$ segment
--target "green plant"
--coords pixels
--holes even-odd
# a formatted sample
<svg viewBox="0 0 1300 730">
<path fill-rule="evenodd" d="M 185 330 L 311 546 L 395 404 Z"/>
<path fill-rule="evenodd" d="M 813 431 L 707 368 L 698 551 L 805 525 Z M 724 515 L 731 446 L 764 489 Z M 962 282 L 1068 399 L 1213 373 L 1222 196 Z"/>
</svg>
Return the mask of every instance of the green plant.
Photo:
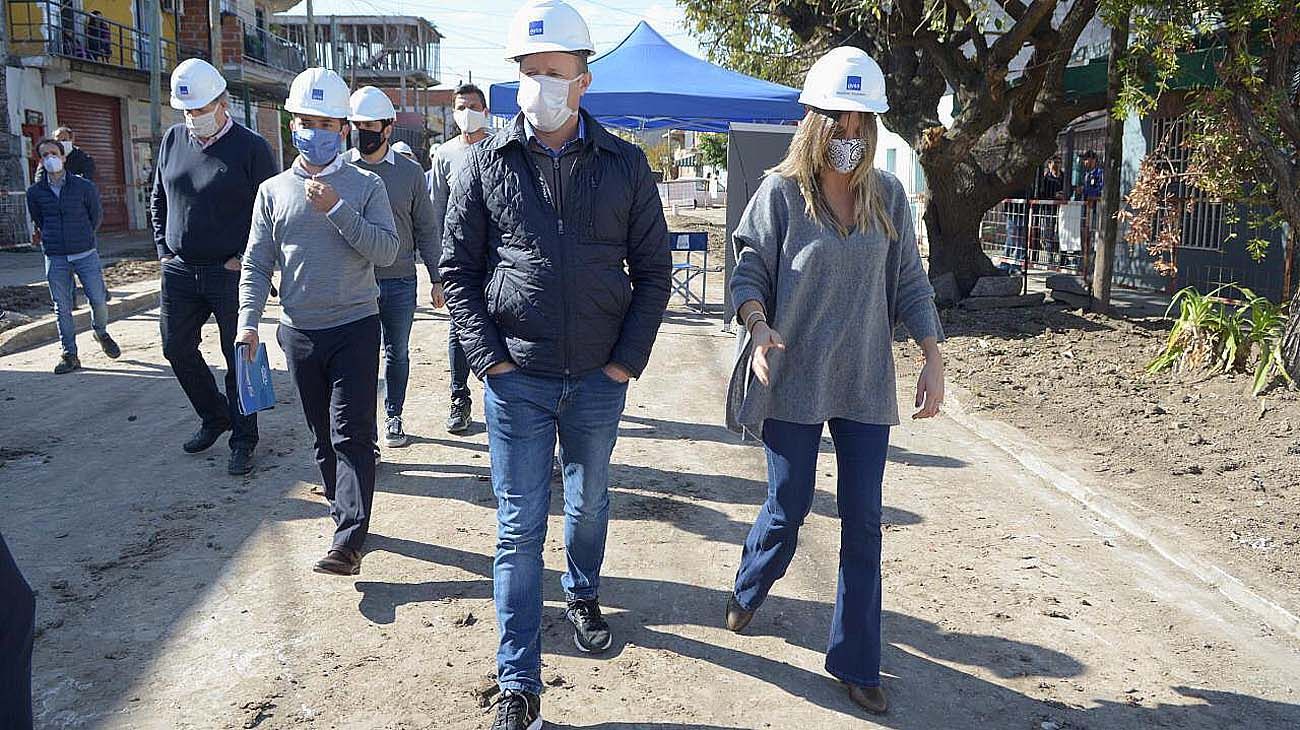
<svg viewBox="0 0 1300 730">
<path fill-rule="evenodd" d="M 1252 393 L 1258 395 L 1277 379 L 1295 385 L 1286 369 L 1282 352 L 1282 341 L 1287 319 L 1285 306 L 1274 303 L 1247 288 L 1226 283 L 1205 294 L 1190 286 L 1176 293 L 1166 313 L 1167 318 L 1177 306 L 1178 314 L 1162 351 L 1146 367 L 1147 372 L 1153 374 L 1169 369 L 1181 372 L 1201 370 L 1212 373 L 1250 372 L 1253 364 Z M 1219 295 L 1230 288 L 1239 292 L 1243 303 L 1235 306 L 1219 302 Z"/>
</svg>

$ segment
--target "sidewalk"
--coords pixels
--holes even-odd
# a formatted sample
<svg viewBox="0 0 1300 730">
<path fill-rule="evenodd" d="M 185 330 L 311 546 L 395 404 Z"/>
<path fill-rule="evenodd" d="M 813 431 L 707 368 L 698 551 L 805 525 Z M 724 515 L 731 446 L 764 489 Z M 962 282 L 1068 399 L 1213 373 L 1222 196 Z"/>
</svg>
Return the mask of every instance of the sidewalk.
<svg viewBox="0 0 1300 730">
<path fill-rule="evenodd" d="M 24 252 L 0 251 L 0 287 L 33 285 L 45 283 L 44 255 L 38 250 Z M 154 258 L 156 253 L 151 232 L 141 230 L 99 235 L 98 248 L 102 261 L 106 264 L 121 258 Z"/>
<path fill-rule="evenodd" d="M 1299 648 L 1028 471 L 1002 449 L 947 417 L 895 428 L 884 492 L 884 672 L 893 707 L 884 718 L 862 717 L 821 668 L 835 586 L 839 530 L 834 456 L 828 444 L 819 467 L 818 491 L 791 568 L 743 636 L 719 625 L 743 540 L 766 493 L 763 453 L 719 426 L 732 344 L 717 320 L 673 305 L 645 378 L 633 385 L 612 467 L 612 518 L 601 595 L 617 639 L 608 656 L 590 657 L 574 650 L 562 613 L 562 505 L 556 492 L 545 551 L 544 710 L 553 730 L 708 730 L 775 729 L 1204 730 L 1300 727 Z M 38 595 L 37 720 L 42 727 L 137 728 L 295 726 L 481 730 L 491 723 L 476 694 L 492 670 L 496 639 L 490 576 L 496 523 L 480 404 L 471 436 L 452 438 L 440 429 L 446 408 L 445 317 L 422 306 L 416 316 L 406 425 L 415 443 L 383 455 L 366 564 L 357 579 L 330 579 L 310 572 L 331 531 L 302 416 L 269 320 L 261 330 L 271 354 L 279 405 L 260 419 L 259 469 L 248 479 L 225 476 L 223 446 L 190 458 L 178 446 L 197 424 L 158 349 L 156 311 L 137 314 L 116 326 L 124 357 L 116 362 L 88 353 L 85 374 L 48 375 L 55 345 L 0 358 L 0 460 L 0 527 Z M 213 336 L 203 344 L 210 363 L 220 362 Z M 899 401 L 911 402 L 904 378 Z"/>
</svg>

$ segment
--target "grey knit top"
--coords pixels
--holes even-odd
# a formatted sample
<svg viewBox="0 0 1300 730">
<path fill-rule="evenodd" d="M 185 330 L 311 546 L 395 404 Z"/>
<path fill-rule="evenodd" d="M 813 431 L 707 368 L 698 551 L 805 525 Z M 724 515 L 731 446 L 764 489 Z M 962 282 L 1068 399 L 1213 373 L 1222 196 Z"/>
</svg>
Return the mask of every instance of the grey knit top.
<svg viewBox="0 0 1300 730">
<path fill-rule="evenodd" d="M 769 350 L 770 386 L 762 386 L 750 370 L 751 345 L 743 327 L 727 400 L 727 424 L 730 429 L 760 435 L 766 418 L 811 425 L 838 418 L 871 424 L 892 425 L 899 423 L 892 345 L 894 325 L 901 320 L 917 343 L 930 336 L 944 339 L 932 288 L 920 258 L 908 199 L 901 183 L 892 175 L 878 170 L 885 184 L 885 204 L 899 234 L 893 241 L 877 229 L 853 230 L 843 239 L 835 229 L 818 224 L 806 214 L 802 196 L 796 181 L 775 174 L 767 176 L 744 212 L 732 238 L 737 260 L 730 284 L 736 308 L 752 299 L 764 303 L 770 325 L 784 338 L 786 351 Z"/>
</svg>

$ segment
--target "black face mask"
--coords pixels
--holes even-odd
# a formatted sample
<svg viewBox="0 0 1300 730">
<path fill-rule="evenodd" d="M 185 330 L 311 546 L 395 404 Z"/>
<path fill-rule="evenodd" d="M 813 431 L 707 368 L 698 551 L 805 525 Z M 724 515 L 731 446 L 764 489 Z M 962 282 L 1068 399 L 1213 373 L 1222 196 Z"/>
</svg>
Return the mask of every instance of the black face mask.
<svg viewBox="0 0 1300 730">
<path fill-rule="evenodd" d="M 383 135 L 381 131 L 374 131 L 362 129 L 357 129 L 357 146 L 362 155 L 371 155 L 378 151 L 384 143 Z"/>
</svg>

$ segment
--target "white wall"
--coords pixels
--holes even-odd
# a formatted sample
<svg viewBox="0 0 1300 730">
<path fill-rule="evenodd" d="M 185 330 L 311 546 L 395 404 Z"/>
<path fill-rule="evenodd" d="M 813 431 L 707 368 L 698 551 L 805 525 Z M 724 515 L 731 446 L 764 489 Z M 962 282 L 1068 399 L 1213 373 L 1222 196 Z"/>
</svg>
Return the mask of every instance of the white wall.
<svg viewBox="0 0 1300 730">
<path fill-rule="evenodd" d="M 906 140 L 888 130 L 877 117 L 878 135 L 876 156 L 874 162 L 876 168 L 892 172 L 900 181 L 909 195 L 915 195 L 924 192 L 924 180 L 918 180 L 919 162 L 915 153 Z M 938 110 L 941 122 L 949 126 L 952 122 L 953 97 L 948 95 L 941 99 Z M 891 156 L 893 160 L 893 169 L 890 169 Z"/>
</svg>

